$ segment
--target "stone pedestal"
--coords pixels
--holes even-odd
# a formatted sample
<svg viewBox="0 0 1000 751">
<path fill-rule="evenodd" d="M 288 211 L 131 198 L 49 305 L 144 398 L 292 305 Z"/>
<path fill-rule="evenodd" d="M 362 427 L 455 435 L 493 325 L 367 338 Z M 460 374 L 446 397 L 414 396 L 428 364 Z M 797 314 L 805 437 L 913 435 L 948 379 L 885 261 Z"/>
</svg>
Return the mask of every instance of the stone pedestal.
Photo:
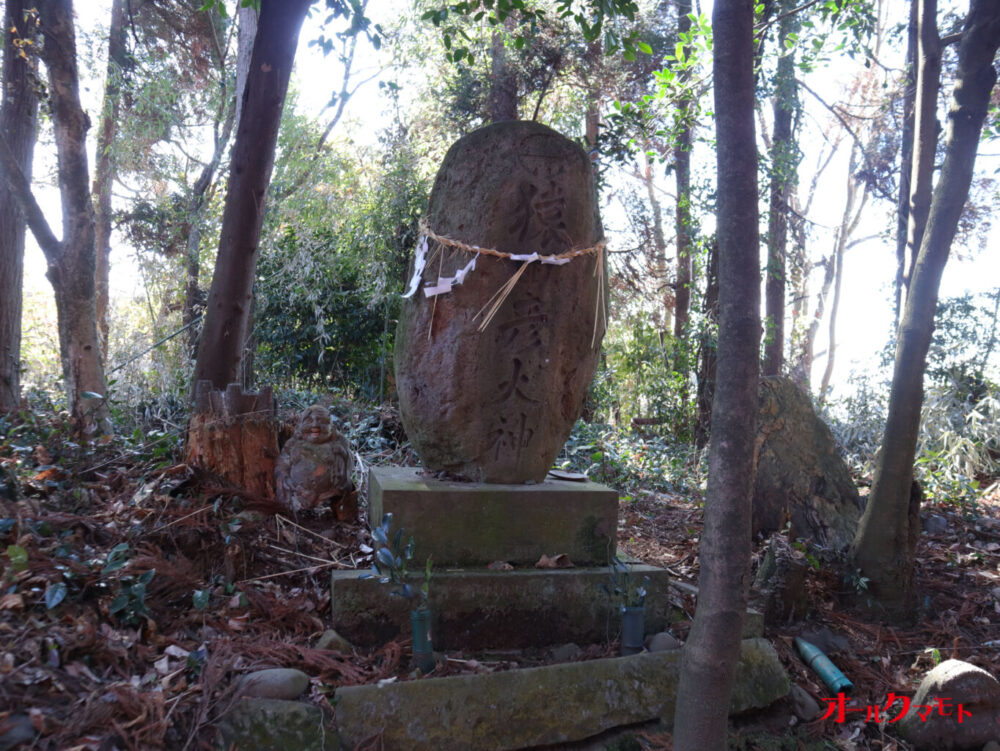
<svg viewBox="0 0 1000 751">
<path fill-rule="evenodd" d="M 569 643 L 600 643 L 617 638 L 622 618 L 601 586 L 609 581 L 608 567 L 555 570 L 526 569 L 510 571 L 464 570 L 435 572 L 430 585 L 430 606 L 434 616 L 433 629 L 435 648 L 441 650 L 457 649 L 468 650 L 513 649 Z M 336 571 L 332 573 L 331 604 L 334 629 L 356 646 L 372 647 L 409 634 L 410 601 L 389 595 L 389 588 L 372 579 L 360 579 L 362 571 Z M 647 634 L 666 630 L 672 622 L 685 617 L 672 603 L 677 598 L 669 594 L 670 577 L 666 570 L 639 564 L 632 569 L 638 579 L 649 576 L 645 621 Z M 414 575 L 414 586 L 421 580 Z"/>
<path fill-rule="evenodd" d="M 617 492 L 597 483 L 549 480 L 533 485 L 490 484 L 440 481 L 426 476 L 418 468 L 382 467 L 372 469 L 369 476 L 370 518 L 375 525 L 387 511 L 393 514 L 392 530 L 404 528 L 404 539 L 414 538 L 416 567 L 421 568 L 427 557 L 431 555 L 435 567 L 483 567 L 494 561 L 533 565 L 543 555 L 566 554 L 576 566 L 589 565 L 605 566 L 615 551 L 618 511 Z"/>
</svg>

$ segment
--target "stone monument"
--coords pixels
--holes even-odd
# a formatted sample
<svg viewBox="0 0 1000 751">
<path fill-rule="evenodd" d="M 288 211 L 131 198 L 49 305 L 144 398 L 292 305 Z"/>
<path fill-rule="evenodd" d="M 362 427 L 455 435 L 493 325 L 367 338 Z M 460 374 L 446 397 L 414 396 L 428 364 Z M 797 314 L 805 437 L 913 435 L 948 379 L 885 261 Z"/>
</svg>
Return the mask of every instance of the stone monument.
<svg viewBox="0 0 1000 751">
<path fill-rule="evenodd" d="M 603 238 L 591 161 L 578 145 L 549 128 L 533 122 L 505 121 L 476 130 L 452 145 L 438 173 L 412 262 L 397 333 L 395 370 L 403 425 L 424 467 L 373 467 L 369 476 L 369 514 L 373 523 L 391 511 L 394 527 L 413 537 L 416 569 L 430 556 L 436 571 L 430 588 L 436 638 L 451 646 L 522 645 L 605 639 L 612 606 L 599 590 L 616 544 L 618 509 L 617 491 L 594 483 L 555 479 L 547 474 L 580 414 L 598 359 L 605 326 L 606 275 Z M 406 630 L 406 610 L 350 571 L 333 572 L 332 608 L 335 628 L 358 644 L 386 639 Z M 650 628 L 665 628 L 670 616 L 664 570 L 652 583 L 662 610 L 646 613 Z M 555 571 L 534 568 L 541 557 L 562 554 L 576 567 Z"/>
<path fill-rule="evenodd" d="M 598 358 L 605 325 L 603 239 L 591 161 L 579 146 L 546 126 L 531 122 L 506 121 L 482 128 L 457 141 L 448 152 L 436 178 L 397 333 L 395 367 L 402 419 L 408 435 L 425 467 L 472 481 L 494 483 L 542 482 L 580 414 Z"/>
</svg>

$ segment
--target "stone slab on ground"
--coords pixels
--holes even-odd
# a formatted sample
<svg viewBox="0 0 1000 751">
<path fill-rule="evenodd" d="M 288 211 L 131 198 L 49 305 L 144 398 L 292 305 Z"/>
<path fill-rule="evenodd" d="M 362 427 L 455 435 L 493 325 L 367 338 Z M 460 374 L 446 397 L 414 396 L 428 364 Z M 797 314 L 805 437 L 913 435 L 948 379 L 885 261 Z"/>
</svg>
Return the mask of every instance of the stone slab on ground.
<svg viewBox="0 0 1000 751">
<path fill-rule="evenodd" d="M 494 561 L 506 561 L 515 564 L 534 564 L 543 555 L 565 554 L 577 566 L 588 564 L 605 565 L 614 551 L 618 514 L 617 491 L 597 483 L 550 480 L 534 485 L 490 484 L 444 481 L 422 476 L 419 468 L 395 467 L 375 467 L 370 472 L 370 517 L 375 523 L 387 512 L 393 513 L 393 530 L 404 528 L 404 536 L 415 538 L 415 560 L 421 563 L 430 555 L 436 566 L 485 565 Z"/>
<path fill-rule="evenodd" d="M 468 675 L 337 689 L 334 702 L 338 731 L 345 747 L 353 747 L 378 733 L 386 751 L 500 751 L 582 740 L 613 727 L 672 717 L 682 651 L 670 651 L 479 675 Z M 789 680 L 772 645 L 764 639 L 744 640 L 729 713 L 733 714 L 767 706 L 788 693 Z"/>
<path fill-rule="evenodd" d="M 243 697 L 237 701 L 218 724 L 220 739 L 219 747 L 228 751 L 337 751 L 341 748 L 338 735 L 325 725 L 323 712 L 316 706 L 303 702 L 272 699 Z"/>
<path fill-rule="evenodd" d="M 435 649 L 500 649 L 559 644 L 599 642 L 615 638 L 620 628 L 620 617 L 601 585 L 610 581 L 607 567 L 547 570 L 527 569 L 508 571 L 468 570 L 435 573 L 430 583 L 430 606 L 434 616 L 432 635 Z M 361 579 L 365 571 L 334 571 L 331 577 L 331 605 L 334 629 L 356 646 L 373 647 L 410 632 L 409 612 L 414 603 L 390 594 L 390 588 L 373 579 Z M 671 623 L 685 617 L 672 603 L 674 598 L 669 594 L 670 574 L 664 569 L 643 565 L 633 565 L 632 574 L 640 579 L 648 575 L 645 620 L 645 631 L 650 634 L 665 630 Z"/>
</svg>

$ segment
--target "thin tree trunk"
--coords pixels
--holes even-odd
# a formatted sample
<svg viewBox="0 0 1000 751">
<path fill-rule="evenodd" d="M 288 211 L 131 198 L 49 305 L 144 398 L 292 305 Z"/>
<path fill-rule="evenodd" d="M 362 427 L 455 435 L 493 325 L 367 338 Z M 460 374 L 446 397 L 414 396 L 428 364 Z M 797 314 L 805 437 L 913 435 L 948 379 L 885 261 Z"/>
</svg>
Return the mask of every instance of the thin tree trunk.
<svg viewBox="0 0 1000 751">
<path fill-rule="evenodd" d="M 774 120 L 771 153 L 771 176 L 769 196 L 768 258 L 765 283 L 766 313 L 763 374 L 769 376 L 780 375 L 784 365 L 786 261 L 786 254 L 789 196 L 797 174 L 798 149 L 792 133 L 793 117 L 798 107 L 794 51 L 785 52 L 785 42 L 798 26 L 797 15 L 791 14 L 783 17 L 779 22 L 777 49 L 783 52 L 777 63 L 773 109 Z M 783 0 L 779 7 L 779 13 L 785 14 L 792 10 L 793 3 Z"/>
<path fill-rule="evenodd" d="M 997 75 L 992 63 L 1000 43 L 1000 5 L 993 0 L 972 0 L 960 47 L 958 69 L 948 119 L 948 132 L 943 165 L 933 196 L 920 251 L 914 265 L 898 336 L 886 426 L 869 500 L 853 545 L 854 563 L 869 580 L 869 593 L 889 617 L 907 614 L 914 601 L 914 549 L 919 515 L 911 512 L 911 489 L 923 394 L 923 378 L 932 335 L 940 281 L 972 179 L 981 130 Z"/>
<path fill-rule="evenodd" d="M 0 179 L 0 299 L 0 413 L 18 410 L 20 403 L 20 390 L 23 259 L 26 227 L 24 213 L 4 180 Z M 29 0 L 6 0 L 3 32 L 2 104 L 0 108 L 0 137 L 8 144 L 16 165 L 29 184 L 31 179 L 34 147 L 36 139 L 38 101 L 31 85 L 29 64 L 18 53 L 14 40 L 35 40 L 35 25 L 24 20 L 24 11 L 35 4 Z"/>
<path fill-rule="evenodd" d="M 110 239 L 112 227 L 112 188 L 116 173 L 114 143 L 120 111 L 120 89 L 124 66 L 126 61 L 125 30 L 126 0 L 113 0 L 108 45 L 108 56 L 103 105 L 98 130 L 94 186 L 96 262 L 96 302 L 97 318 L 102 345 L 102 355 L 106 360 L 109 330 L 108 318 L 110 257 Z"/>
<path fill-rule="evenodd" d="M 598 72 L 602 53 L 602 43 L 600 38 L 588 43 L 585 59 L 586 67 L 589 75 L 586 81 L 587 105 L 585 116 L 585 136 L 589 149 L 595 149 L 598 144 L 600 121 L 601 90 L 599 85 L 594 82 Z"/>
<path fill-rule="evenodd" d="M 233 150 L 218 253 L 195 367 L 194 382 L 209 380 L 220 390 L 236 380 L 246 338 L 255 269 L 267 190 L 273 166 L 279 124 L 301 25 L 311 2 L 307 0 L 262 0 L 258 27 L 246 87 L 243 93 L 244 105 Z"/>
<path fill-rule="evenodd" d="M 688 373 L 687 363 L 680 360 L 688 357 L 687 338 L 690 314 L 692 276 L 691 229 L 691 148 L 692 144 L 691 103 L 689 98 L 685 97 L 678 104 L 677 116 L 679 124 L 674 150 L 675 181 L 677 198 L 675 216 L 676 256 L 676 277 L 674 291 L 674 326 L 675 348 L 674 369 L 678 372 Z M 691 0 L 678 0 L 677 6 L 678 20 L 677 30 L 678 42 L 690 32 L 691 21 L 688 16 L 691 12 Z M 686 70 L 680 74 L 682 88 L 688 83 L 691 74 Z M 686 401 L 686 388 L 681 395 L 682 401 Z"/>
<path fill-rule="evenodd" d="M 72 2 L 68 0 L 52 0 L 38 5 L 43 42 L 40 56 L 47 67 L 50 111 L 58 159 L 58 179 L 62 208 L 63 240 L 58 240 L 50 228 L 8 143 L 0 138 L 0 168 L 49 264 L 47 273 L 55 294 L 61 359 L 68 404 L 76 432 L 85 437 L 111 429 L 106 396 L 106 385 L 96 318 L 94 210 L 89 189 L 89 176 L 86 148 L 86 132 L 89 122 L 80 102 Z"/>
<path fill-rule="evenodd" d="M 728 708 L 740 645 L 751 550 L 750 500 L 759 375 L 760 314 L 760 280 L 757 196 L 757 155 L 754 129 L 753 2 L 746 0 L 717 0 L 713 9 L 715 104 L 717 139 L 717 231 L 719 246 L 720 296 L 719 355 L 716 390 L 713 408 L 703 534 L 699 546 L 700 567 L 698 604 L 689 639 L 684 647 L 675 713 L 674 748 L 678 751 L 722 751 L 726 750 Z"/>
<path fill-rule="evenodd" d="M 663 225 L 663 214 L 662 207 L 657 197 L 652 165 L 648 157 L 645 157 L 645 166 L 643 172 L 643 181 L 647 190 L 653 224 L 652 229 L 653 248 L 648 261 L 652 277 L 661 295 L 663 318 L 663 323 L 661 327 L 661 342 L 663 337 L 663 333 L 669 331 L 675 300 L 672 287 L 669 283 L 666 253 L 666 242 Z"/>
<path fill-rule="evenodd" d="M 919 0 L 910 0 L 910 5 L 907 40 L 906 65 L 903 83 L 904 87 L 903 100 L 899 190 L 897 204 L 896 252 L 897 266 L 894 288 L 894 329 L 898 324 L 901 311 L 902 291 L 905 285 L 906 267 L 906 254 L 909 214 L 915 121 L 917 50 L 919 43 Z"/>
<path fill-rule="evenodd" d="M 789 339 L 789 353 L 787 370 L 789 377 L 808 393 L 810 388 L 810 373 L 804 368 L 806 352 L 804 347 L 806 330 L 805 320 L 808 310 L 809 284 L 808 260 L 805 247 L 805 228 L 796 194 L 794 189 L 788 198 L 792 210 L 789 219 L 789 234 L 792 241 L 791 251 L 788 255 L 789 263 L 788 278 L 792 288 L 791 329 Z"/>
<path fill-rule="evenodd" d="M 827 352 L 827 360 L 819 392 L 819 401 L 824 401 L 827 395 L 834 367 L 836 347 L 836 324 L 839 308 L 843 275 L 843 260 L 849 239 L 858 226 L 863 208 L 867 201 L 867 191 L 863 192 L 861 204 L 855 212 L 855 205 L 859 186 L 855 174 L 858 147 L 856 143 L 852 148 L 848 169 L 845 205 L 841 223 L 837 230 L 834 250 L 832 256 L 833 297 L 830 308 L 829 327 L 829 340 Z M 830 288 L 827 284 L 825 292 Z"/>
<path fill-rule="evenodd" d="M 824 281 L 817 299 L 816 310 L 811 322 L 807 322 L 809 303 L 808 281 L 811 273 L 806 252 L 806 238 L 804 216 L 808 215 L 816 195 L 820 176 L 825 172 L 839 148 L 842 139 L 836 138 L 828 154 L 819 153 L 804 207 L 797 206 L 794 189 L 790 199 L 796 207 L 789 227 L 793 238 L 796 262 L 793 272 L 796 276 L 793 282 L 796 291 L 793 307 L 793 327 L 790 352 L 793 362 L 790 368 L 790 376 L 808 393 L 810 389 L 814 342 L 833 280 L 833 261 L 832 257 L 817 265 L 825 268 Z"/>
<path fill-rule="evenodd" d="M 911 168 L 910 205 L 908 223 L 907 251 L 910 256 L 910 272 L 921 244 L 928 216 L 932 193 L 934 166 L 938 140 L 937 103 L 940 87 L 941 65 L 941 44 L 937 28 L 937 0 L 919 0 L 919 35 L 915 114 L 915 127 Z M 904 286 L 909 289 L 910 276 L 909 271 L 903 278 Z"/>
</svg>

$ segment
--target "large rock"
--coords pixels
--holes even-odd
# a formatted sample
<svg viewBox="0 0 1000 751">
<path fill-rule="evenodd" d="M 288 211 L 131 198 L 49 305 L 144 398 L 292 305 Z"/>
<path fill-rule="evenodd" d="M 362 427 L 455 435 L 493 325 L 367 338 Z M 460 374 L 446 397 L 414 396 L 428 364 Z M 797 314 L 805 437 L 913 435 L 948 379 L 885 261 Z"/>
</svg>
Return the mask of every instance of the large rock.
<svg viewBox="0 0 1000 751">
<path fill-rule="evenodd" d="M 990 741 L 1000 740 L 1000 683 L 990 674 L 978 667 L 960 660 L 946 660 L 927 673 L 912 700 L 909 711 L 898 724 L 902 736 L 920 750 L 948 751 L 952 749 L 980 749 Z M 963 717 L 959 720 L 958 705 L 962 706 Z"/>
<path fill-rule="evenodd" d="M 789 379 L 780 377 L 763 378 L 759 391 L 759 416 L 757 434 L 758 457 L 753 499 L 753 534 L 767 534 L 782 529 L 787 521 L 791 522 L 790 539 L 807 538 L 816 544 L 839 552 L 847 548 L 853 540 L 862 511 L 861 501 L 846 464 L 837 452 L 830 430 L 816 414 L 808 395 Z"/>
<path fill-rule="evenodd" d="M 448 293 L 426 298 L 420 289 L 403 303 L 395 347 L 396 376 L 402 417 L 408 436 L 426 467 L 480 482 L 515 483 L 542 481 L 580 414 L 595 367 L 604 331 L 603 284 L 605 273 L 595 252 L 559 265 L 530 262 L 486 328 L 480 330 L 492 299 L 526 264 L 489 255 L 479 255 L 474 269 Z M 431 195 L 428 215 L 429 227 L 440 236 L 506 253 L 550 255 L 592 247 L 603 237 L 591 164 L 584 151 L 565 137 L 538 123 L 509 121 L 480 128 L 454 144 L 443 161 Z M 474 258 L 471 252 L 431 241 L 422 282 L 433 284 L 441 277 L 453 277 Z"/>
<path fill-rule="evenodd" d="M 678 650 L 478 675 L 467 675 L 337 689 L 334 702 L 338 730 L 345 747 L 352 747 L 377 734 L 386 751 L 500 751 L 581 740 L 611 728 L 658 719 L 672 720 L 682 651 Z M 729 709 L 731 714 L 764 707 L 789 693 L 789 681 L 773 647 L 763 639 L 744 640 Z"/>
</svg>

